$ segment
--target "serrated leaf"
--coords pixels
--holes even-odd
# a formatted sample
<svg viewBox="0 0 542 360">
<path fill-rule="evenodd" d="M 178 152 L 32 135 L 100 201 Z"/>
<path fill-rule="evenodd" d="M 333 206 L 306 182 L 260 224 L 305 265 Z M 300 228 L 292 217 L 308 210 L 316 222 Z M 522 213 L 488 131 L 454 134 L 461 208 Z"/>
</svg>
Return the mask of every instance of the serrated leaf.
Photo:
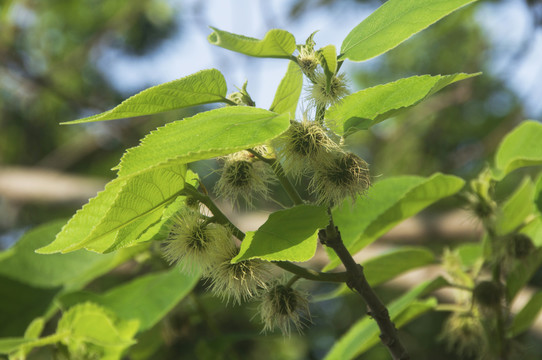
<svg viewBox="0 0 542 360">
<path fill-rule="evenodd" d="M 318 229 L 325 227 L 329 220 L 324 207 L 305 205 L 301 205 L 289 209 L 277 211 L 271 214 L 266 222 L 255 232 L 247 232 L 245 239 L 243 240 L 239 254 L 232 261 L 233 263 L 255 258 L 271 261 L 306 261 L 313 257 L 316 250 L 317 242 L 317 233 Z"/>
<path fill-rule="evenodd" d="M 521 167 L 540 165 L 542 164 L 542 124 L 532 120 L 523 122 L 505 137 L 497 150 L 495 158 L 495 166 L 493 170 L 493 175 L 496 180 L 500 180 L 512 171 Z"/>
<path fill-rule="evenodd" d="M 514 318 L 507 333 L 507 337 L 511 338 L 515 337 L 528 330 L 535 321 L 539 313 L 542 308 L 542 291 L 538 291 L 538 292 L 534 294 L 528 302 L 520 311 Z"/>
<path fill-rule="evenodd" d="M 515 263 L 513 267 L 506 276 L 506 285 L 507 283 L 506 292 L 508 303 L 511 303 L 517 294 L 527 283 L 542 264 L 542 248 L 538 248 L 524 259 Z"/>
<path fill-rule="evenodd" d="M 463 187 L 464 181 L 458 177 L 437 173 L 428 178 L 412 176 L 405 176 L 389 178 L 378 182 L 370 188 L 367 194 L 357 198 L 353 205 L 348 200 L 333 210 L 333 218 L 341 233 L 343 241 L 350 252 L 355 253 L 371 243 L 384 234 L 404 219 L 414 215 L 431 204 L 443 198 L 454 194 Z M 335 253 L 329 250 L 330 262 L 325 269 L 331 269 L 341 264 Z"/>
<path fill-rule="evenodd" d="M 340 135 L 348 135 L 356 131 L 366 129 L 380 122 L 412 107 L 443 88 L 455 82 L 477 76 L 481 73 L 471 74 L 459 73 L 451 75 L 439 75 L 433 76 L 427 75 L 404 78 L 390 83 L 379 85 L 359 91 L 345 97 L 339 102 L 330 107 L 325 114 L 326 122 L 330 128 Z"/>
<path fill-rule="evenodd" d="M 148 330 L 164 317 L 176 304 L 190 292 L 199 280 L 199 274 L 183 274 L 177 267 L 165 272 L 148 274 L 132 281 L 114 288 L 101 295 L 85 292 L 76 292 L 64 295 L 60 299 L 60 303 L 65 307 L 69 307 L 79 303 L 90 301 L 100 305 L 114 312 L 119 319 L 130 320 L 135 319 L 139 321 L 139 332 Z"/>
<path fill-rule="evenodd" d="M 276 92 L 273 102 L 269 110 L 279 114 L 285 113 L 289 113 L 291 119 L 294 119 L 297 106 L 302 89 L 303 83 L 303 75 L 299 66 L 292 61 L 290 61 L 285 75 L 281 81 Z"/>
<path fill-rule="evenodd" d="M 62 286 L 73 289 L 81 287 L 95 278 L 107 272 L 128 258 L 130 254 L 125 252 L 114 254 L 101 255 L 83 250 L 63 255 L 58 254 L 52 255 L 46 255 L 36 254 L 34 250 L 39 247 L 44 246 L 54 240 L 55 236 L 66 222 L 62 220 L 44 224 L 24 234 L 11 249 L 10 256 L 0 260 L 0 275 L 37 287 L 50 288 Z"/>
<path fill-rule="evenodd" d="M 342 42 L 340 60 L 348 59 L 352 61 L 362 61 L 367 60 L 389 51 L 418 32 L 426 28 L 440 19 L 463 6 L 476 0 L 388 0 L 352 30 Z"/>
<path fill-rule="evenodd" d="M 380 332 L 375 320 L 366 316 L 355 323 L 339 340 L 335 342 L 324 360 L 348 360 L 353 359 L 368 350 L 379 342 L 379 337 Z M 387 306 L 391 319 L 399 329 L 402 326 L 413 320 L 420 315 L 435 308 L 437 304 L 436 298 L 429 298 L 425 300 L 416 300 L 421 296 L 440 282 L 440 277 L 432 281 L 427 281 L 419 285 L 391 303 Z"/>
<path fill-rule="evenodd" d="M 127 246 L 137 243 L 139 238 L 150 224 L 147 219 L 151 219 L 153 223 L 158 221 L 164 209 L 177 198 L 184 187 L 186 165 L 173 165 L 169 166 L 145 172 L 129 178 L 118 178 L 109 183 L 104 191 L 77 212 L 71 220 L 63 228 L 52 243 L 37 250 L 38 253 L 47 254 L 59 252 L 65 253 L 83 248 L 101 253 L 118 248 L 118 243 Z M 93 202 L 93 200 L 100 199 L 100 196 L 108 201 Z"/>
<path fill-rule="evenodd" d="M 122 158 L 119 167 L 118 177 L 130 176 L 145 170 L 167 166 L 169 162 L 186 163 L 224 155 L 259 145 L 278 136 L 289 127 L 289 114 L 280 115 L 263 109 L 243 106 L 234 106 L 207 111 L 181 121 L 173 122 L 157 129 L 144 138 L 139 146 L 129 149 Z"/>
<path fill-rule="evenodd" d="M 296 48 L 296 44 L 294 36 L 287 31 L 279 29 L 273 29 L 267 32 L 262 40 L 232 33 L 224 31 L 211 27 L 213 31 L 208 37 L 208 41 L 212 44 L 229 50 L 256 57 L 287 58 L 289 59 Z"/>
<path fill-rule="evenodd" d="M 217 69 L 210 69 L 208 70 L 203 70 L 183 78 L 149 88 L 125 100 L 115 108 L 99 114 L 73 121 L 66 122 L 61 124 L 74 124 L 110 120 L 154 114 L 177 109 L 206 104 L 220 102 L 226 102 L 227 85 L 223 76 Z"/>
<path fill-rule="evenodd" d="M 500 207 L 497 215 L 495 225 L 496 223 L 495 229 L 498 235 L 505 235 L 515 230 L 519 226 L 520 226 L 527 216 L 531 214 L 534 210 L 534 205 L 532 201 L 534 192 L 534 184 L 530 178 L 526 177 L 511 196 Z"/>
</svg>

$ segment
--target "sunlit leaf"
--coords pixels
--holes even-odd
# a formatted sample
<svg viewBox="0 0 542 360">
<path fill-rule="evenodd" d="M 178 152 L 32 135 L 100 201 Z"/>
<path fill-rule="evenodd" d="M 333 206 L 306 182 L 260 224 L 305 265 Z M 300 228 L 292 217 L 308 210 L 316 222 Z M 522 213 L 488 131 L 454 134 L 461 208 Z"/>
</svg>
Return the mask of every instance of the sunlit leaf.
<svg viewBox="0 0 542 360">
<path fill-rule="evenodd" d="M 203 70 L 183 78 L 149 88 L 125 100 L 115 108 L 99 114 L 73 121 L 62 123 L 65 124 L 73 124 L 117 119 L 148 115 L 193 106 L 218 102 L 226 102 L 225 99 L 227 91 L 227 86 L 223 76 L 217 69 L 210 69 L 208 70 Z"/>
<path fill-rule="evenodd" d="M 496 230 L 498 235 L 505 235 L 515 230 L 519 226 L 520 226 L 527 216 L 531 214 L 534 210 L 533 198 L 534 188 L 534 184 L 530 178 L 526 177 L 507 201 L 502 204 L 499 208 L 496 220 Z"/>
<path fill-rule="evenodd" d="M 354 28 L 342 42 L 340 60 L 347 59 L 354 61 L 362 61 L 370 59 L 392 49 L 415 34 L 447 15 L 465 5 L 473 2 L 476 0 L 389 0 L 380 7 Z"/>
<path fill-rule="evenodd" d="M 493 170 L 495 179 L 500 180 L 509 173 L 518 168 L 528 166 L 542 165 L 542 148 L 541 144 L 542 134 L 542 124 L 532 120 L 523 122 L 505 137 L 497 150 L 495 158 L 495 166 Z"/>
<path fill-rule="evenodd" d="M 439 75 L 433 76 L 427 75 L 404 78 L 391 83 L 379 85 L 359 91 L 345 97 L 327 110 L 325 116 L 327 125 L 340 135 L 348 135 L 356 131 L 366 129 L 415 105 L 450 84 L 479 75 L 479 73 L 473 74 L 458 73 L 451 75 Z"/>
<path fill-rule="evenodd" d="M 262 144 L 284 132 L 289 126 L 289 117 L 287 113 L 281 115 L 262 109 L 244 106 L 234 106 L 212 110 L 201 113 L 181 121 L 170 123 L 152 132 L 144 138 L 139 146 L 129 149 L 122 158 L 119 167 L 119 177 L 130 175 L 152 168 L 167 166 L 170 162 L 179 163 L 186 163 L 228 154 Z"/>
<path fill-rule="evenodd" d="M 329 220 L 325 208 L 316 206 L 305 205 L 301 205 L 289 209 L 277 211 L 271 214 L 266 222 L 256 232 L 247 232 L 246 236 L 242 243 L 239 254 L 231 261 L 234 262 L 256 258 L 263 259 L 269 261 L 306 261 L 313 257 L 316 250 L 317 242 L 317 233 L 318 229 L 325 227 Z"/>
<path fill-rule="evenodd" d="M 37 250 L 38 253 L 47 254 L 59 252 L 65 253 L 83 248 L 102 253 L 119 247 L 115 245 L 122 243 L 124 247 L 138 242 L 138 238 L 143 235 L 147 227 L 151 225 L 147 219 L 154 223 L 159 221 L 164 209 L 176 199 L 184 187 L 186 170 L 186 165 L 175 165 L 145 172 L 129 178 L 118 178 L 109 183 L 105 190 L 76 213 L 69 222 L 65 225 L 52 243 Z"/>
<path fill-rule="evenodd" d="M 289 59 L 296 48 L 296 44 L 294 36 L 287 31 L 279 29 L 273 29 L 267 32 L 262 40 L 241 35 L 231 33 L 212 27 L 213 31 L 208 37 L 208 41 L 212 44 L 229 50 L 256 57 L 287 58 Z"/>
<path fill-rule="evenodd" d="M 277 90 L 272 104 L 270 110 L 278 114 L 289 113 L 291 119 L 294 119 L 296 110 L 303 84 L 303 75 L 298 65 L 291 61 L 288 66 L 287 72 L 281 81 Z"/>
</svg>

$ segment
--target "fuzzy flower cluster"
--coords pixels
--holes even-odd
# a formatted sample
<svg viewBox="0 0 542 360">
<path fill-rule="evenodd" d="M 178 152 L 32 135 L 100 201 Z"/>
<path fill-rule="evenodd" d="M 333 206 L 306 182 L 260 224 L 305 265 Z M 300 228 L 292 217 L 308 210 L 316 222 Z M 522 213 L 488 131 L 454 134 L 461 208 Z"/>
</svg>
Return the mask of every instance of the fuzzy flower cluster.
<svg viewBox="0 0 542 360">
<path fill-rule="evenodd" d="M 277 282 L 269 288 L 267 292 L 262 295 L 259 311 L 264 327 L 263 332 L 270 331 L 276 328 L 286 335 L 289 335 L 293 326 L 299 333 L 304 326 L 303 319 L 310 319 L 310 314 L 309 310 L 307 294 L 299 291 L 289 286 L 283 285 L 279 282 Z"/>
<path fill-rule="evenodd" d="M 273 172 L 270 166 L 264 162 L 256 158 L 252 154 L 247 151 L 242 151 L 227 156 L 223 158 L 223 166 L 220 171 L 220 178 L 215 186 L 215 190 L 219 197 L 225 198 L 235 204 L 238 204 L 239 199 L 243 199 L 246 204 L 250 206 L 255 197 L 268 198 L 270 184 L 274 182 Z M 265 147 L 256 150 L 260 152 L 266 151 Z"/>
</svg>

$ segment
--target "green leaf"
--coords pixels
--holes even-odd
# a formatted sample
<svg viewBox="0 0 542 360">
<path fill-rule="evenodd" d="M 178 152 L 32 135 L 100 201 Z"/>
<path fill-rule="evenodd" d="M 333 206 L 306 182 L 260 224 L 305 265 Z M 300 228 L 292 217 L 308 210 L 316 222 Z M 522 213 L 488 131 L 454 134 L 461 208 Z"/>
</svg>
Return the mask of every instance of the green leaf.
<svg viewBox="0 0 542 360">
<path fill-rule="evenodd" d="M 0 261 L 0 275 L 34 286 L 44 288 L 52 288 L 62 286 L 73 289 L 82 287 L 95 278 L 107 272 L 126 260 L 131 254 L 127 252 L 113 254 L 101 255 L 83 250 L 64 255 L 59 254 L 51 255 L 36 254 L 34 250 L 39 247 L 44 246 L 52 241 L 65 223 L 65 221 L 55 221 L 40 226 L 24 234 L 10 250 L 10 255 Z"/>
<path fill-rule="evenodd" d="M 239 254 L 232 261 L 233 263 L 255 258 L 271 261 L 306 261 L 313 257 L 316 250 L 318 229 L 325 227 L 329 220 L 325 208 L 316 206 L 306 205 L 301 205 L 289 209 L 277 211 L 271 214 L 266 222 L 255 232 L 247 232 L 245 239 L 243 240 Z"/>
<path fill-rule="evenodd" d="M 90 303 L 85 303 L 74 306 L 64 313 L 58 323 L 57 330 L 57 334 L 66 334 L 62 340 L 63 343 L 67 345 L 71 355 L 75 357 L 79 353 L 81 348 L 86 348 L 88 344 L 96 345 L 103 351 L 101 358 L 119 359 L 123 350 L 129 346 L 135 343 L 133 337 L 137 331 L 138 327 L 138 321 L 128 321 L 119 319 L 111 312 L 96 304 Z"/>
<path fill-rule="evenodd" d="M 513 267 L 506 276 L 507 292 L 507 299 L 508 303 L 511 303 L 517 294 L 527 283 L 538 269 L 542 263 L 542 248 L 538 248 L 537 250 L 530 254 L 526 258 L 516 262 Z"/>
<path fill-rule="evenodd" d="M 337 70 L 337 64 L 338 66 L 336 49 L 334 45 L 327 45 L 317 51 L 317 55 L 323 68 L 326 73 L 335 74 Z"/>
<path fill-rule="evenodd" d="M 542 124 L 531 120 L 523 122 L 505 137 L 497 150 L 495 158 L 495 166 L 493 170 L 493 175 L 496 180 L 500 180 L 512 171 L 521 167 L 540 165 L 542 164 L 542 148 L 541 144 L 542 134 Z"/>
<path fill-rule="evenodd" d="M 363 263 L 364 273 L 370 285 L 374 287 L 391 279 L 407 271 L 430 264 L 434 263 L 435 259 L 434 255 L 430 250 L 419 247 L 404 247 L 371 259 Z"/>
<path fill-rule="evenodd" d="M 536 182 L 534 193 L 535 193 L 534 197 L 534 201 L 536 208 L 541 215 L 542 213 L 542 174 L 541 174 Z"/>
<path fill-rule="evenodd" d="M 390 50 L 420 31 L 454 11 L 467 4 L 474 2 L 476 0 L 389 0 L 380 7 L 354 28 L 342 42 L 340 60 L 348 59 L 352 61 L 362 61 L 370 59 Z"/>
<path fill-rule="evenodd" d="M 208 70 L 203 70 L 183 78 L 149 88 L 125 100 L 120 104 L 112 109 L 99 114 L 77 120 L 61 123 L 64 124 L 74 124 L 110 120 L 155 114 L 167 111 L 211 103 L 222 102 L 226 102 L 227 85 L 223 76 L 217 69 L 210 69 Z"/>
<path fill-rule="evenodd" d="M 542 215 L 538 215 L 528 224 L 522 228 L 520 232 L 530 237 L 536 247 L 542 247 Z"/>
<path fill-rule="evenodd" d="M 365 316 L 351 327 L 333 346 L 324 359 L 327 360 L 347 360 L 355 358 L 375 345 L 379 342 L 379 337 L 380 332 L 375 320 L 367 316 Z M 416 300 L 436 284 L 441 278 L 437 278 L 436 280 L 424 282 L 387 306 L 392 320 L 398 328 L 413 320 L 420 315 L 436 307 L 437 303 L 436 298 L 431 298 L 424 300 Z"/>
<path fill-rule="evenodd" d="M 455 82 L 477 76 L 481 73 L 471 74 L 459 73 L 451 75 L 439 75 L 433 76 L 427 75 L 404 78 L 391 83 L 384 84 L 362 90 L 345 97 L 339 102 L 330 107 L 325 114 L 326 122 L 330 128 L 340 135 L 348 135 L 356 131 L 366 129 L 380 122 L 412 107 L 443 88 Z"/>
<path fill-rule="evenodd" d="M 20 338 L 0 338 L 0 354 L 7 354 L 12 353 L 18 350 L 24 345 L 29 343 L 32 342 L 32 339 L 27 339 L 19 337 Z"/>
<path fill-rule="evenodd" d="M 281 81 L 277 90 L 272 104 L 269 110 L 279 114 L 285 113 L 289 113 L 291 119 L 294 119 L 296 110 L 303 84 L 303 75 L 298 65 L 292 61 L 290 61 L 288 67 L 287 72 Z"/>
<path fill-rule="evenodd" d="M 526 177 L 511 196 L 500 206 L 495 223 L 496 223 L 496 227 L 497 235 L 504 235 L 513 231 L 522 224 L 526 217 L 534 211 L 534 205 L 532 201 L 534 192 L 534 185 L 532 181 L 529 177 Z"/>
<path fill-rule="evenodd" d="M 294 36 L 287 31 L 278 29 L 273 29 L 267 32 L 262 40 L 235 34 L 224 31 L 211 27 L 214 31 L 208 36 L 208 41 L 212 44 L 233 51 L 247 55 L 257 57 L 284 58 L 289 59 L 296 48 L 296 44 Z"/>
<path fill-rule="evenodd" d="M 346 247 L 351 253 L 355 253 L 374 241 L 403 220 L 417 213 L 433 203 L 443 198 L 454 194 L 463 187 L 464 181 L 458 177 L 437 173 L 428 178 L 412 176 L 405 176 L 389 178 L 378 182 L 370 188 L 367 194 L 358 198 L 353 205 L 348 200 L 332 211 L 335 223 L 339 228 Z M 339 265 L 340 261 L 332 251 L 328 250 L 330 262 L 325 269 L 329 270 Z"/>
<path fill-rule="evenodd" d="M 66 307 L 79 303 L 90 301 L 98 304 L 114 312 L 120 319 L 129 320 L 135 319 L 139 321 L 139 332 L 149 329 L 165 316 L 174 306 L 190 292 L 199 280 L 199 274 L 186 275 L 180 272 L 177 267 L 165 272 L 154 273 L 140 277 L 126 284 L 121 285 L 101 295 L 85 292 L 76 292 L 64 295 L 60 299 L 61 304 Z"/>
<path fill-rule="evenodd" d="M 38 317 L 31 322 L 25 331 L 24 336 L 24 338 L 29 339 L 34 339 L 39 337 L 44 328 L 45 324 L 45 319 L 42 317 Z"/>
<path fill-rule="evenodd" d="M 286 131 L 289 126 L 289 116 L 285 114 L 281 115 L 262 109 L 243 106 L 234 106 L 207 111 L 181 121 L 170 123 L 152 132 L 144 138 L 139 146 L 129 149 L 122 158 L 119 167 L 119 177 L 132 175 L 147 169 L 167 166 L 169 162 L 186 163 L 228 154 L 262 144 Z"/>
<path fill-rule="evenodd" d="M 149 171 L 127 178 L 118 178 L 109 183 L 105 190 L 76 213 L 69 222 L 65 225 L 52 243 L 37 250 L 38 253 L 47 254 L 59 252 L 65 253 L 83 248 L 101 253 L 119 248 L 119 243 L 123 246 L 129 246 L 137 243 L 148 227 L 159 221 L 164 209 L 176 199 L 184 187 L 186 165 L 173 165 Z"/>
<path fill-rule="evenodd" d="M 507 336 L 511 338 L 515 337 L 528 330 L 537 318 L 538 314 L 542 308 L 542 291 L 539 291 L 533 295 L 529 301 L 514 318 L 508 332 Z"/>
</svg>

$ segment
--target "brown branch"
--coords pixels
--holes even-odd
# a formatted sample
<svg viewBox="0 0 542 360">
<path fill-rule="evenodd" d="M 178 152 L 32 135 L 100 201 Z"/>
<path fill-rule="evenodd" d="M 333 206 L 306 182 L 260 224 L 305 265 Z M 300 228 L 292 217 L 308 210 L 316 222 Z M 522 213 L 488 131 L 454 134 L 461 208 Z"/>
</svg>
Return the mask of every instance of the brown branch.
<svg viewBox="0 0 542 360">
<path fill-rule="evenodd" d="M 381 341 L 388 349 L 394 360 L 406 360 L 410 359 L 409 355 L 399 340 L 396 327 L 390 318 L 388 310 L 370 286 L 364 274 L 363 267 L 355 262 L 352 256 L 346 248 L 343 242 L 338 228 L 333 225 L 333 221 L 330 219 L 330 225 L 325 229 L 321 229 L 318 234 L 320 242 L 334 250 L 346 268 L 347 276 L 346 284 L 361 295 L 368 307 L 368 315 L 374 318 L 381 332 L 380 337 Z"/>
</svg>

